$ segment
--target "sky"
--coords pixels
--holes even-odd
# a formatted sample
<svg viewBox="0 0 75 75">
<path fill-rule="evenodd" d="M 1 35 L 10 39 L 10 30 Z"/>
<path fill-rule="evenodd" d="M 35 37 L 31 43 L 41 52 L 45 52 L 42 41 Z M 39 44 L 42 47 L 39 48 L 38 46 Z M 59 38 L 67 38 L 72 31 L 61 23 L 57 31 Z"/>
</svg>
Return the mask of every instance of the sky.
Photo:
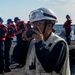
<svg viewBox="0 0 75 75">
<path fill-rule="evenodd" d="M 10 19 L 14 20 L 14 17 L 19 17 L 20 19 L 25 21 L 26 23 L 29 19 L 29 13 L 33 10 L 43 7 L 45 8 L 49 8 L 53 10 L 57 16 L 58 22 L 58 24 L 63 24 L 66 20 L 65 16 L 68 14 L 71 16 L 72 22 L 74 25 L 75 23 L 75 0 L 0 0 L 0 18 L 1 16 L 4 21 L 4 23 L 7 23 L 7 19 L 12 18 Z"/>
</svg>

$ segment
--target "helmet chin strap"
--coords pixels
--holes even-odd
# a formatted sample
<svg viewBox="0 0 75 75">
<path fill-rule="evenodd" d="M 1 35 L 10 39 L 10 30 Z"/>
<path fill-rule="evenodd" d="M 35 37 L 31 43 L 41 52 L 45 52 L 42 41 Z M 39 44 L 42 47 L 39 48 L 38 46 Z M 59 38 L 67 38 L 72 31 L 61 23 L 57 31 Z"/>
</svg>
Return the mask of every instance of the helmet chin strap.
<svg viewBox="0 0 75 75">
<path fill-rule="evenodd" d="M 45 21 L 43 31 L 42 33 L 44 34 L 45 32 L 45 28 L 46 30 L 47 23 Z"/>
<path fill-rule="evenodd" d="M 43 31 L 42 33 L 44 34 L 45 32 L 46 26 L 51 23 L 53 25 L 55 24 L 49 21 L 45 21 Z"/>
</svg>

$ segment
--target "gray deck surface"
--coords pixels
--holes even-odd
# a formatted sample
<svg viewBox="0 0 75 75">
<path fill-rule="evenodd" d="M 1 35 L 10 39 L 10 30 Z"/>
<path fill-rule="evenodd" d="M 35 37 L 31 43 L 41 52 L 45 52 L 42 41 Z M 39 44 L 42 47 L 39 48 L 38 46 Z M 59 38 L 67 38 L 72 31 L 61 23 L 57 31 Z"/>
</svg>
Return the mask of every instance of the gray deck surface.
<svg viewBox="0 0 75 75">
<path fill-rule="evenodd" d="M 16 66 L 19 64 L 15 63 L 12 64 L 12 60 L 11 58 L 11 62 L 10 69 L 11 67 L 11 72 L 5 73 L 3 74 L 6 75 L 15 75 L 15 72 L 17 72 L 21 69 L 20 68 L 16 68 Z M 75 75 L 75 65 L 72 65 L 71 68 L 71 72 L 72 74 L 70 75 Z M 16 42 L 13 42 L 12 45 L 10 52 L 10 55 L 12 55 L 13 49 L 16 44 Z M 71 48 L 75 49 L 75 41 L 74 40 L 70 42 L 73 44 L 70 45 L 70 49 Z M 20 75 L 22 75 L 21 73 Z M 1 75 L 1 74 L 0 73 L 0 75 Z M 18 74 L 17 73 L 17 75 L 18 75 Z"/>
</svg>

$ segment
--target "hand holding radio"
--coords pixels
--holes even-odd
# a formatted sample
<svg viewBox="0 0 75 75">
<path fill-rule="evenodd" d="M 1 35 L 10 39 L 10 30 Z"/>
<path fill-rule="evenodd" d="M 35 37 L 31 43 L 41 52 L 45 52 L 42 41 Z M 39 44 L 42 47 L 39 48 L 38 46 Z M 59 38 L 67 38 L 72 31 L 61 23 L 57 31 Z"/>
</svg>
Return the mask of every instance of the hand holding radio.
<svg viewBox="0 0 75 75">
<path fill-rule="evenodd" d="M 32 37 L 33 34 L 37 34 L 31 29 L 27 31 L 26 34 L 28 38 Z M 35 28 L 33 29 L 39 31 L 38 28 Z"/>
</svg>

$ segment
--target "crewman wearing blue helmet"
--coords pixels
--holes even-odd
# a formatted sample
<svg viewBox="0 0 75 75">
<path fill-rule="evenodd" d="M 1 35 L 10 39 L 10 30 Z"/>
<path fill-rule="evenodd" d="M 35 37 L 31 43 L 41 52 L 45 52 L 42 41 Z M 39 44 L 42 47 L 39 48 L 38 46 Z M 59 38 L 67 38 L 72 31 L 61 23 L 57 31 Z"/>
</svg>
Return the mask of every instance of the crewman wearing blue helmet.
<svg viewBox="0 0 75 75">
<path fill-rule="evenodd" d="M 17 27 L 17 31 L 18 30 L 16 35 L 17 37 L 17 44 L 21 42 L 23 40 L 21 38 L 22 34 L 24 31 L 26 27 L 25 23 L 23 22 L 25 21 L 21 21 L 17 16 L 16 18 L 15 16 L 14 21 Z"/>
<path fill-rule="evenodd" d="M 7 30 L 8 32 L 7 27 L 3 24 L 3 20 L 0 16 L 0 73 L 1 75 L 4 71 L 4 48 L 5 46 L 4 41 L 6 40 Z"/>
<path fill-rule="evenodd" d="M 8 32 L 6 37 L 5 46 L 5 72 L 10 72 L 11 71 L 9 65 L 10 67 L 10 53 L 9 55 L 10 51 L 10 50 L 12 42 L 13 39 L 16 34 L 17 30 L 17 28 L 13 23 L 12 19 L 8 19 L 7 22 Z"/>
</svg>

